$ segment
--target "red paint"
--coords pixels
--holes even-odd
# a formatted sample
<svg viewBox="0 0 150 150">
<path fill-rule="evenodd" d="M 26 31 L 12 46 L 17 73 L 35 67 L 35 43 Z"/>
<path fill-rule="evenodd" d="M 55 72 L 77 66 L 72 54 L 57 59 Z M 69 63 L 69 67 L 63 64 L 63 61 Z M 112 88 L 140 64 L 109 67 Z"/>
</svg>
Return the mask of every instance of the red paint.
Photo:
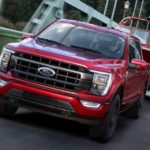
<svg viewBox="0 0 150 150">
<path fill-rule="evenodd" d="M 110 87 L 106 95 L 104 96 L 91 94 L 90 91 L 85 90 L 81 90 L 77 92 L 73 92 L 52 87 L 48 87 L 43 85 L 19 79 L 13 77 L 10 72 L 6 73 L 0 72 L 0 78 L 9 82 L 6 86 L 0 88 L 0 95 L 3 96 L 9 91 L 13 88 L 19 89 L 24 91 L 42 95 L 62 101 L 66 101 L 70 103 L 78 115 L 95 119 L 96 118 L 102 118 L 106 117 L 107 113 L 109 110 L 109 106 L 111 102 L 114 95 L 121 89 L 123 93 L 122 100 L 122 109 L 124 108 L 123 106 L 128 106 L 136 100 L 144 88 L 146 77 L 145 71 L 143 68 L 142 70 L 134 69 L 130 70 L 128 66 L 128 52 L 129 42 L 130 36 L 122 32 L 93 25 L 76 21 L 61 20 L 57 22 L 65 22 L 92 29 L 109 33 L 125 38 L 125 45 L 123 57 L 122 59 L 106 59 L 100 58 L 98 54 L 89 54 L 82 52 L 77 51 L 72 48 L 64 48 L 66 47 L 56 45 L 55 47 L 42 45 L 36 43 L 33 37 L 28 38 L 19 43 L 13 44 L 9 44 L 5 47 L 14 51 L 28 53 L 36 55 L 43 57 L 60 61 L 65 62 L 71 64 L 78 65 L 88 69 L 88 70 L 92 70 L 112 73 L 112 82 Z M 81 105 L 80 99 L 98 102 L 101 103 L 101 108 L 97 109 L 86 108 Z M 144 62 L 140 61 L 137 63 L 142 66 Z M 137 70 L 141 74 L 139 75 L 135 74 Z M 137 62 L 135 59 L 134 63 Z M 69 55 L 66 54 L 69 53 Z"/>
<path fill-rule="evenodd" d="M 143 58 L 147 63 L 147 72 L 148 76 L 147 80 L 148 90 L 150 86 L 150 21 L 149 19 L 145 19 L 136 17 L 127 17 L 120 21 L 120 22 L 115 28 L 118 30 L 125 32 L 127 32 L 131 35 L 129 36 L 136 36 L 137 39 L 138 37 L 141 42 L 141 45 Z M 141 24 L 145 26 L 141 27 L 143 26 L 137 28 L 134 23 L 135 23 L 139 22 L 139 26 L 141 22 Z M 138 32 L 141 34 L 136 34 Z M 145 38 L 145 39 L 143 38 L 144 36 Z M 132 21 L 132 25 L 131 23 Z M 134 27 L 133 25 L 134 24 Z"/>
</svg>

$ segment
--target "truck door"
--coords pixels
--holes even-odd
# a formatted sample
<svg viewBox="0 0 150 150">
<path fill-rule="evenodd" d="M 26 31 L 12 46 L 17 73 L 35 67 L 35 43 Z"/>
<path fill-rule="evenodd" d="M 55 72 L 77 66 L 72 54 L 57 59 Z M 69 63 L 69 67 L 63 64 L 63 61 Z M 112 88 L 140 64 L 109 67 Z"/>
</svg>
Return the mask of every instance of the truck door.
<svg viewBox="0 0 150 150">
<path fill-rule="evenodd" d="M 133 101 L 137 99 L 139 95 L 141 88 L 142 87 L 143 87 L 144 80 L 145 74 L 145 70 L 144 72 L 140 71 L 138 67 L 130 62 L 132 62 L 132 59 L 137 59 L 142 60 L 141 49 L 139 42 L 134 39 L 130 39 L 129 45 L 128 62 L 128 69 L 126 73 L 126 77 L 125 90 L 124 100 L 127 101 L 133 102 L 130 100 L 134 100 Z"/>
</svg>

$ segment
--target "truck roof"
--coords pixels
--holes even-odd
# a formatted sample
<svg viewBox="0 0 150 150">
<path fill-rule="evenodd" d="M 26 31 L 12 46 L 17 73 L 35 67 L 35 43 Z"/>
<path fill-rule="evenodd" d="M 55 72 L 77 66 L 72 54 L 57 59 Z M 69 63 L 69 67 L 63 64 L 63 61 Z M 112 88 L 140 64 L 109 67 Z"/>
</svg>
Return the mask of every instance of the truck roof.
<svg viewBox="0 0 150 150">
<path fill-rule="evenodd" d="M 126 21 L 131 20 L 136 20 L 144 22 L 150 23 L 150 20 L 148 19 L 143 19 L 143 18 L 128 16 L 130 17 L 126 17 L 121 20 L 119 24 L 122 25 L 126 23 Z"/>
<path fill-rule="evenodd" d="M 131 36 L 134 36 L 140 39 L 142 46 L 144 45 L 150 47 L 150 21 L 149 19 L 145 19 L 137 17 L 127 17 L 123 19 L 122 19 L 119 24 L 115 27 L 116 29 L 127 33 Z"/>
<path fill-rule="evenodd" d="M 129 35 L 121 31 L 115 29 L 111 29 L 109 28 L 103 27 L 96 25 L 85 22 L 78 21 L 74 20 L 64 19 L 60 19 L 56 22 L 63 22 L 73 24 L 79 26 L 85 27 L 86 28 L 93 29 L 99 31 L 108 32 L 122 37 L 125 38 Z"/>
</svg>

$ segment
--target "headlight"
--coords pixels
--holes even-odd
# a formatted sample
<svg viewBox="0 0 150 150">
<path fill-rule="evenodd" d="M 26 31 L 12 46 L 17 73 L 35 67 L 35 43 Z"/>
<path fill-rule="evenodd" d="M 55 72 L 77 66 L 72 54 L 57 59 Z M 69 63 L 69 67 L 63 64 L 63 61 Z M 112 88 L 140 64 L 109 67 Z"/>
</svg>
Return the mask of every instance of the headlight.
<svg viewBox="0 0 150 150">
<path fill-rule="evenodd" d="M 98 95 L 102 95 L 102 96 L 106 95 L 108 91 L 112 81 L 112 74 L 110 73 L 108 73 L 96 71 L 90 70 L 93 72 L 94 72 L 93 82 L 92 84 L 91 93 Z"/>
<path fill-rule="evenodd" d="M 15 52 L 5 48 L 3 48 L 0 58 L 0 69 L 3 71 L 7 71 L 8 66 L 11 55 L 12 54 Z"/>
</svg>

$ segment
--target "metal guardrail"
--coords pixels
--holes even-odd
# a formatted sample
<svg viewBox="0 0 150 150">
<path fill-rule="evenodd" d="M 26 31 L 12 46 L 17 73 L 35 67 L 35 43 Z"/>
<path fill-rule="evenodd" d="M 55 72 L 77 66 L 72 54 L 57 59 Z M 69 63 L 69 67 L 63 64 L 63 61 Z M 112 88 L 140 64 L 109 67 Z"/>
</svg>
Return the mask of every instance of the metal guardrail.
<svg viewBox="0 0 150 150">
<path fill-rule="evenodd" d="M 0 27 L 0 52 L 2 48 L 2 47 L 8 43 L 16 42 L 19 41 L 21 36 L 25 34 L 29 34 L 24 32 L 19 31 L 6 28 L 2 27 Z"/>
</svg>

